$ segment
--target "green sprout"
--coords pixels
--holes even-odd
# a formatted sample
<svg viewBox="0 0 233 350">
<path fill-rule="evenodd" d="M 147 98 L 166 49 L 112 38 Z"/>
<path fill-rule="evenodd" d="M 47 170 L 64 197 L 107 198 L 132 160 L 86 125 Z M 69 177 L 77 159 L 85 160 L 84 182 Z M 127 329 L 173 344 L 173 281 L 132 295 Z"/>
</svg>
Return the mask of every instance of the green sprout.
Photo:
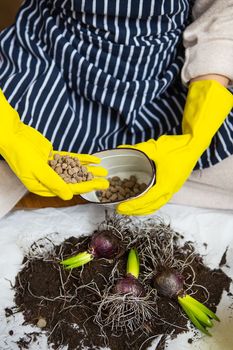
<svg viewBox="0 0 233 350">
<path fill-rule="evenodd" d="M 82 266 L 86 264 L 95 258 L 99 258 L 112 259 L 116 257 L 119 253 L 121 249 L 121 242 L 119 238 L 110 231 L 106 230 L 96 232 L 96 233 L 92 235 L 90 244 L 87 251 L 81 252 L 74 256 L 61 261 L 60 263 L 67 269 L 71 269 L 76 268 Z"/>
<path fill-rule="evenodd" d="M 75 256 L 71 257 L 61 261 L 60 264 L 64 266 L 66 270 L 67 269 L 71 269 L 79 267 L 84 265 L 94 259 L 94 256 L 91 254 L 87 252 L 81 252 Z"/>
<path fill-rule="evenodd" d="M 204 305 L 189 295 L 185 293 L 184 288 L 184 276 L 180 274 L 177 270 L 169 268 L 164 268 L 163 271 L 156 272 L 153 278 L 153 283 L 159 294 L 169 298 L 176 299 L 188 317 L 197 328 L 202 332 L 207 335 L 211 336 L 207 328 L 211 328 L 213 325 L 212 319 L 219 321 L 219 318 L 209 309 Z"/>
<path fill-rule="evenodd" d="M 129 253 L 128 256 L 126 272 L 127 276 L 129 274 L 133 276 L 137 279 L 138 279 L 140 271 L 140 268 L 139 257 L 136 249 L 132 248 Z"/>
<path fill-rule="evenodd" d="M 131 248 L 129 252 L 127 262 L 126 275 L 122 278 L 118 280 L 115 286 L 114 291 L 116 294 L 120 295 L 129 294 L 134 297 L 141 297 L 146 295 L 144 287 L 138 279 L 139 275 L 140 266 L 138 254 L 136 249 L 135 248 Z"/>
<path fill-rule="evenodd" d="M 178 301 L 180 305 L 189 318 L 196 327 L 198 329 L 205 334 L 209 336 L 211 336 L 207 328 L 211 328 L 213 325 L 212 319 L 217 320 L 215 321 L 220 321 L 220 319 L 216 316 L 217 315 L 204 305 L 189 295 L 185 294 L 187 295 L 182 296 L 178 296 Z"/>
</svg>

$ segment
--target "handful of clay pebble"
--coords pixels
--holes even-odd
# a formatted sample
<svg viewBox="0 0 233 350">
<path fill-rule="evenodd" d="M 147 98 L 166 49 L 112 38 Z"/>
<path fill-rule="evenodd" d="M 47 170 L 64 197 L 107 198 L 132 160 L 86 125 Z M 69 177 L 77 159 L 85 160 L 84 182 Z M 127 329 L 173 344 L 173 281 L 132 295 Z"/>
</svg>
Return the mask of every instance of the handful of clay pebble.
<svg viewBox="0 0 233 350">
<path fill-rule="evenodd" d="M 106 190 L 98 191 L 96 192 L 97 196 L 101 203 L 102 202 L 112 202 L 127 199 L 143 192 L 147 187 L 148 186 L 144 183 L 139 183 L 136 177 L 137 176 L 132 175 L 128 180 L 128 178 L 120 179 L 120 177 L 116 176 L 107 179 L 110 183 L 110 187 Z"/>
<path fill-rule="evenodd" d="M 54 159 L 50 160 L 49 159 L 49 164 L 56 173 L 67 183 L 73 183 L 71 184 L 79 183 L 84 181 L 88 181 L 93 179 L 93 174 L 90 172 L 88 172 L 87 168 L 81 164 L 78 158 L 74 157 L 66 156 L 62 156 L 58 154 L 55 154 Z"/>
<path fill-rule="evenodd" d="M 135 175 L 133 175 L 128 178 L 124 178 L 123 181 L 120 177 L 116 176 L 108 178 L 110 185 L 108 189 L 96 192 L 98 199 L 102 202 L 113 202 L 122 200 L 130 198 L 143 192 L 148 186 L 144 183 L 139 183 Z M 71 183 L 73 184 L 91 180 L 93 179 L 93 174 L 87 170 L 85 166 L 81 164 L 78 158 L 74 157 L 66 156 L 62 156 L 56 153 L 53 160 L 49 160 L 49 164 L 56 173 L 67 183 Z"/>
</svg>

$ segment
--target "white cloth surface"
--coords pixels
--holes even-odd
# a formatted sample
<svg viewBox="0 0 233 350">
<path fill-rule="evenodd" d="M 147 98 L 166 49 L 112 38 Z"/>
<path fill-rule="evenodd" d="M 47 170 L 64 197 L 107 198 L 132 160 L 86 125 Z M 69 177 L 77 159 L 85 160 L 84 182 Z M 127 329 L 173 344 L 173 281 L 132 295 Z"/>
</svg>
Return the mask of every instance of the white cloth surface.
<svg viewBox="0 0 233 350">
<path fill-rule="evenodd" d="M 177 193 L 172 197 L 171 203 L 195 206 L 196 207 L 210 208 L 221 209 L 233 209 L 233 156 L 231 156 L 212 167 L 202 170 L 194 171 L 191 175 L 189 179 Z"/>
</svg>

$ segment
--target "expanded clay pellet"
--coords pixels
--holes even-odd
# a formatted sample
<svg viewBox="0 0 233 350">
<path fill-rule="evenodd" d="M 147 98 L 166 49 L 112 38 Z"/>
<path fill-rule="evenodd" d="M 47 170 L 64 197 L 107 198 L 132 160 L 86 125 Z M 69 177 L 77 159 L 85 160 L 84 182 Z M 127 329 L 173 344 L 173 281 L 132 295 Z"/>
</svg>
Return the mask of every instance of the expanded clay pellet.
<svg viewBox="0 0 233 350">
<path fill-rule="evenodd" d="M 109 188 L 107 190 L 99 191 L 96 192 L 97 196 L 101 203 L 102 202 L 113 202 L 115 201 L 127 199 L 143 192 L 147 187 L 148 186 L 144 183 L 139 183 L 136 177 L 136 176 L 133 175 L 129 177 L 131 178 L 127 178 L 121 179 L 120 177 L 116 176 L 109 178 L 108 179 L 108 180 L 110 184 Z"/>
<path fill-rule="evenodd" d="M 81 164 L 78 158 L 67 156 L 62 156 L 58 154 L 55 154 L 54 159 L 50 160 L 49 164 L 52 168 L 66 183 L 70 183 L 74 184 L 93 179 L 93 174 L 90 172 L 88 172 L 87 168 Z"/>
</svg>

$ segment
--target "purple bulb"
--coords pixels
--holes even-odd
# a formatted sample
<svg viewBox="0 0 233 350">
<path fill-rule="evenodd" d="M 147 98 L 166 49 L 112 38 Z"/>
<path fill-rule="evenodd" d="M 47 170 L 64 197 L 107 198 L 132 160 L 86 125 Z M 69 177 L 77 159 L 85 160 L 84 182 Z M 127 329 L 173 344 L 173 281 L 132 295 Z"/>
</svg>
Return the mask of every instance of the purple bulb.
<svg viewBox="0 0 233 350">
<path fill-rule="evenodd" d="M 171 298 L 176 297 L 183 291 L 184 279 L 184 278 L 181 274 L 174 270 L 169 270 L 167 269 L 155 275 L 153 281 L 154 286 L 157 290 L 160 295 L 167 296 Z"/>
<path fill-rule="evenodd" d="M 106 230 L 104 231 L 98 232 L 93 235 L 90 245 L 90 251 L 93 256 L 97 258 L 103 258 L 110 259 L 117 255 L 119 253 L 120 249 L 120 240 L 110 231 Z"/>
<path fill-rule="evenodd" d="M 129 274 L 125 277 L 119 280 L 116 284 L 114 289 L 114 293 L 117 294 L 123 295 L 126 294 L 131 294 L 135 297 L 142 297 L 146 294 L 143 286 L 136 278 Z"/>
</svg>

